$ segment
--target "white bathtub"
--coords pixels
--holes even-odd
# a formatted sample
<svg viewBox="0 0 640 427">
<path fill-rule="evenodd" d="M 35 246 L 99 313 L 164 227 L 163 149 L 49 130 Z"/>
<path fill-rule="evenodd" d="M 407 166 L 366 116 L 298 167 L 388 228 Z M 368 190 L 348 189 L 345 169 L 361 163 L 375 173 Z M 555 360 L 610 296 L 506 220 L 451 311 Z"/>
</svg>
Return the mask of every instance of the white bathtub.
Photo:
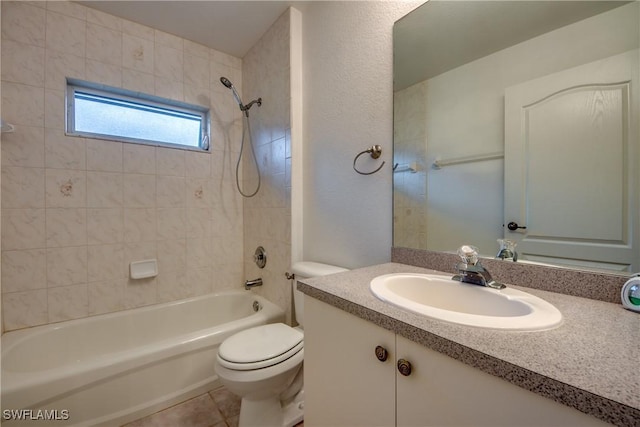
<svg viewBox="0 0 640 427">
<path fill-rule="evenodd" d="M 6 422 L 11 410 L 32 410 L 19 413 L 28 418 L 55 417 L 55 426 L 116 426 L 151 413 L 207 391 L 219 385 L 214 369 L 215 356 L 220 343 L 227 337 L 240 330 L 257 325 L 284 321 L 284 312 L 272 303 L 250 292 L 242 291 L 212 294 L 180 301 L 10 332 L 2 336 L 1 385 L 2 425 L 50 425 L 40 420 Z M 255 313 L 254 300 L 262 307 Z"/>
</svg>

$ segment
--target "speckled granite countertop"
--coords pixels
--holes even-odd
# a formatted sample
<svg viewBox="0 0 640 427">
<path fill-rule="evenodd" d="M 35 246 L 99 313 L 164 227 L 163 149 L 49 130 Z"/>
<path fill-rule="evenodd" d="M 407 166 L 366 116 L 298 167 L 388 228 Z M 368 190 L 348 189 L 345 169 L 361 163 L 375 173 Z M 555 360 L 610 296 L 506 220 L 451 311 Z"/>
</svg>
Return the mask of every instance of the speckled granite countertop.
<svg viewBox="0 0 640 427">
<path fill-rule="evenodd" d="M 384 274 L 406 272 L 432 272 L 436 271 L 397 263 L 388 263 L 298 282 L 298 289 L 306 294 L 484 371 L 559 402 L 576 408 L 613 424 L 623 426 L 640 426 L 640 315 L 624 309 L 621 304 L 617 304 L 510 285 L 544 299 L 557 307 L 563 315 L 563 324 L 553 330 L 529 332 L 491 330 L 458 325 L 420 316 L 378 300 L 369 290 L 369 283 L 374 277 Z"/>
</svg>

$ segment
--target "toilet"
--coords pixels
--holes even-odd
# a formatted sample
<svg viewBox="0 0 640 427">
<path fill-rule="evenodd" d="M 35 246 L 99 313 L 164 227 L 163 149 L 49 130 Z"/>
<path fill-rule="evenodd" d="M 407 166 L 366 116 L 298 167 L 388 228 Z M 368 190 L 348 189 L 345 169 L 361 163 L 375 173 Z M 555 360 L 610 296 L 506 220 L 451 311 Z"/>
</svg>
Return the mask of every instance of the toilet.
<svg viewBox="0 0 640 427">
<path fill-rule="evenodd" d="M 291 327 L 283 323 L 262 325 L 242 331 L 224 340 L 219 348 L 215 365 L 216 372 L 221 382 L 228 390 L 242 398 L 239 420 L 239 427 L 259 426 L 291 427 L 302 421 L 304 404 L 303 379 L 304 336 L 303 331 L 303 294 L 296 289 L 297 279 L 310 278 L 346 271 L 344 268 L 313 262 L 298 262 L 291 267 L 296 279 L 292 281 L 295 311 L 294 315 L 299 326 Z"/>
</svg>

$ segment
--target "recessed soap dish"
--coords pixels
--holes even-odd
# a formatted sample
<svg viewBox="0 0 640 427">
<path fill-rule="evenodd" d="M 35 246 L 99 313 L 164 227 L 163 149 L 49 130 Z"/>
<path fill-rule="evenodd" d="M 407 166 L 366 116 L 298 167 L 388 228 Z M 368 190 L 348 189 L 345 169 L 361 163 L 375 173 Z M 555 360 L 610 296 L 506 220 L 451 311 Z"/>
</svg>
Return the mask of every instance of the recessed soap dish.
<svg viewBox="0 0 640 427">
<path fill-rule="evenodd" d="M 158 272 L 157 259 L 150 259 L 146 260 L 132 262 L 130 264 L 130 275 L 131 279 L 141 279 L 153 277 L 157 276 Z"/>
</svg>

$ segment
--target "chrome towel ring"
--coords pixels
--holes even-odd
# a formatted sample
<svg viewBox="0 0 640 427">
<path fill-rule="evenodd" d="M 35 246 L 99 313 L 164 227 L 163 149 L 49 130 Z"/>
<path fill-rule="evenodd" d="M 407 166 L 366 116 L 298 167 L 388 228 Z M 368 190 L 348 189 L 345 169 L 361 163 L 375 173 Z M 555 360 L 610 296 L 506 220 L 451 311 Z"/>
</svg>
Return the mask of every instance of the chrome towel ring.
<svg viewBox="0 0 640 427">
<path fill-rule="evenodd" d="M 384 166 L 385 162 L 384 160 L 381 165 L 376 169 L 370 172 L 363 172 L 357 169 L 356 166 L 357 159 L 362 155 L 366 153 L 369 153 L 373 159 L 378 159 L 382 153 L 382 149 L 380 145 L 374 145 L 369 148 L 357 154 L 354 159 L 353 164 L 353 169 L 358 173 L 362 175 L 370 175 L 376 173 Z"/>
</svg>

